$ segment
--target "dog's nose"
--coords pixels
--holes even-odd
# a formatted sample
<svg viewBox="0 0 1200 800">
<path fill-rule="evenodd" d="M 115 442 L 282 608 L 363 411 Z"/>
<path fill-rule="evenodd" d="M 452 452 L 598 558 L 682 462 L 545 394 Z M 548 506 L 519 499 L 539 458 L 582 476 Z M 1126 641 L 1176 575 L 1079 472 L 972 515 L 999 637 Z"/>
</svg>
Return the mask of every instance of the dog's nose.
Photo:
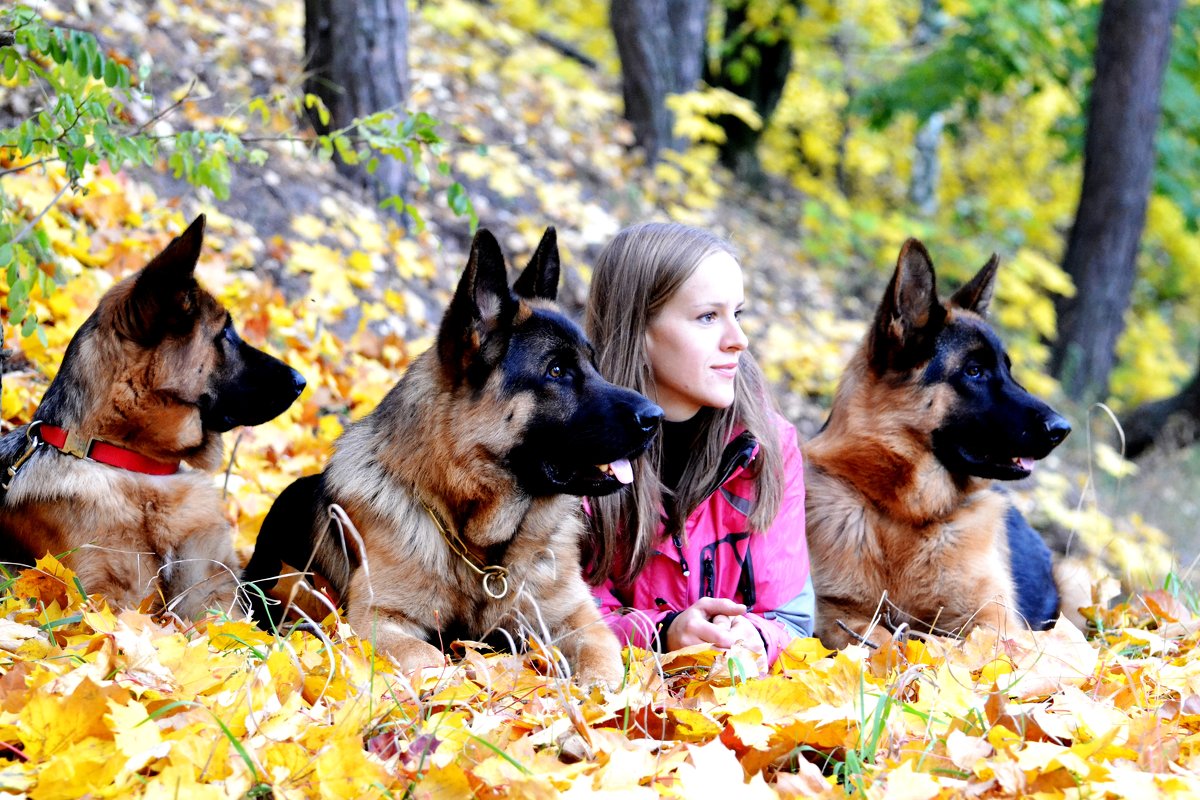
<svg viewBox="0 0 1200 800">
<path fill-rule="evenodd" d="M 1044 421 L 1046 435 L 1052 446 L 1056 446 L 1062 442 L 1072 430 L 1071 426 L 1066 419 L 1057 414 L 1053 414 Z"/>
<path fill-rule="evenodd" d="M 297 398 L 306 386 L 306 379 L 297 371 L 293 369 L 291 371 L 291 377 L 294 391 Z"/>
<path fill-rule="evenodd" d="M 650 403 L 635 412 L 635 421 L 642 431 L 649 433 L 657 429 L 661 422 L 664 416 L 664 411 L 654 403 Z"/>
</svg>

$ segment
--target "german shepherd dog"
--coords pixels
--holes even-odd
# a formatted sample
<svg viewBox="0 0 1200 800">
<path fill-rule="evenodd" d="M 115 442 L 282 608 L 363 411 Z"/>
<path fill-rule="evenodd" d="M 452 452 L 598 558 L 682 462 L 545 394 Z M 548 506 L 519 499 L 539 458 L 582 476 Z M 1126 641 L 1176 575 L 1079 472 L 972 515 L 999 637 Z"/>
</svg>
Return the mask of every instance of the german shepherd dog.
<svg viewBox="0 0 1200 800">
<path fill-rule="evenodd" d="M 1048 547 L 993 482 L 1016 480 L 1030 476 L 1035 461 L 1048 455 L 1072 430 L 1065 419 L 1015 381 L 1003 345 L 984 319 L 992 294 L 999 259 L 995 256 L 945 304 L 938 300 L 931 258 L 920 242 L 910 239 L 902 248 L 895 271 L 869 331 L 841 379 L 826 426 L 806 445 L 807 531 L 817 603 L 817 636 L 828 645 L 840 647 L 858 640 L 880 645 L 904 624 L 913 630 L 959 633 L 981 623 L 1002 632 L 1047 627 L 1062 610 L 1081 622 L 1077 609 L 1090 603 L 1075 574 L 1053 561 Z"/>
<path fill-rule="evenodd" d="M 274 591 L 283 566 L 313 568 L 346 603 L 348 622 L 406 669 L 445 664 L 442 646 L 457 638 L 522 641 L 521 628 L 545 631 L 582 682 L 618 684 L 622 674 L 619 643 L 602 620 L 580 573 L 580 541 L 583 534 L 580 496 L 608 495 L 632 480 L 629 459 L 641 454 L 659 429 L 663 411 L 640 394 L 605 382 L 595 368 L 592 348 L 578 327 L 555 308 L 560 261 L 553 227 L 548 229 L 526 268 L 510 290 L 502 251 L 490 232 L 479 230 L 455 293 L 441 323 L 435 347 L 418 357 L 373 413 L 346 429 L 323 473 L 298 479 L 278 497 L 263 525 L 244 579 Z M 330 516 L 340 510 L 360 536 L 345 542 Z M 277 622 L 280 608 L 257 602 L 256 617 L 265 624 Z"/>
<path fill-rule="evenodd" d="M 225 308 L 196 282 L 194 270 L 201 251 L 205 218 L 201 215 L 142 270 L 112 286 L 69 343 L 63 362 L 31 422 L 0 439 L 0 560 L 25 565 L 48 553 L 65 560 L 86 589 L 121 607 L 136 606 L 146 597 L 155 597 L 152 607 L 195 619 L 214 607 L 245 614 L 237 601 L 239 565 L 213 474 L 222 463 L 222 433 L 236 426 L 261 424 L 287 409 L 306 385 L 297 371 L 241 341 Z"/>
</svg>

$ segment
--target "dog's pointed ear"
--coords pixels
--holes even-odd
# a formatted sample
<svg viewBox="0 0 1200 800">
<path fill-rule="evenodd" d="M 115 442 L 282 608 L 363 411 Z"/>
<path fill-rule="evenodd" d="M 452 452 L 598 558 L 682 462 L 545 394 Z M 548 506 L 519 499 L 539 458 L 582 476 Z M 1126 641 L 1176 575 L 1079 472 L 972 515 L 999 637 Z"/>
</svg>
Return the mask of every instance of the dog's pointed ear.
<svg viewBox="0 0 1200 800">
<path fill-rule="evenodd" d="M 202 248 L 206 217 L 201 213 L 185 231 L 175 238 L 136 275 L 130 289 L 114 312 L 114 325 L 118 333 L 126 338 L 147 346 L 155 344 L 169 334 L 189 331 L 195 310 L 197 285 L 194 273 Z"/>
<path fill-rule="evenodd" d="M 560 261 L 555 228 L 551 226 L 546 228 L 537 248 L 526 267 L 513 285 L 513 291 L 519 297 L 527 299 L 543 299 L 551 301 L 556 300 L 560 271 Z"/>
<path fill-rule="evenodd" d="M 964 310 L 970 311 L 985 317 L 993 296 L 995 281 L 1000 260 L 996 254 L 992 254 L 991 258 L 969 282 L 958 289 L 950 299 L 950 304 Z"/>
<path fill-rule="evenodd" d="M 869 361 L 879 374 L 890 369 L 904 369 L 925 359 L 931 354 L 932 341 L 945 321 L 945 310 L 937 298 L 935 273 L 928 251 L 917 239 L 909 239 L 901 248 L 895 271 L 877 311 L 869 345 Z"/>
<path fill-rule="evenodd" d="M 482 355 L 486 363 L 496 363 L 507 344 L 506 333 L 518 308 L 518 302 L 509 288 L 503 254 L 494 236 L 485 229 L 480 229 L 473 240 L 469 258 L 454 295 L 441 323 L 437 342 L 439 357 L 444 368 L 456 383 L 461 380 L 478 355 Z"/>
</svg>

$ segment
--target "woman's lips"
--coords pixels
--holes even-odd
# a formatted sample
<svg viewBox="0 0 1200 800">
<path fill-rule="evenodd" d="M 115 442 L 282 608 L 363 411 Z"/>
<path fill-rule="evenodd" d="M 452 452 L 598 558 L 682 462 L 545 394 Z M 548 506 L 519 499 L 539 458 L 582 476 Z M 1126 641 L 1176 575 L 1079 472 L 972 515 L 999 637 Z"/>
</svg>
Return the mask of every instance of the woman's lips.
<svg viewBox="0 0 1200 800">
<path fill-rule="evenodd" d="M 731 378 L 735 376 L 738 366 L 735 362 L 734 364 L 718 365 L 713 366 L 712 369 L 720 375 L 724 377 Z"/>
</svg>

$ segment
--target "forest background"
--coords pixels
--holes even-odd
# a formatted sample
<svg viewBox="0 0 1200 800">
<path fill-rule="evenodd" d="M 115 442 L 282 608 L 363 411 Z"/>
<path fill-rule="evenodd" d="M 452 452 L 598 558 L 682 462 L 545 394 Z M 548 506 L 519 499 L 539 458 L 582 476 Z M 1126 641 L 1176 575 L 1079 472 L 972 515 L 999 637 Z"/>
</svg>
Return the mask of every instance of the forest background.
<svg viewBox="0 0 1200 800">
<path fill-rule="evenodd" d="M 1192 448 L 1200 326 L 1200 202 L 1195 176 L 1200 165 L 1200 3 L 1135 3 L 1136 14 L 1159 14 L 1158 40 L 1139 16 L 1102 23 L 1109 6 L 1083 0 L 1030 3 L 735 0 L 707 3 L 628 3 L 603 1 L 451 0 L 400 5 L 398 95 L 386 105 L 345 115 L 340 93 L 312 80 L 313 18 L 337 26 L 339 2 L 117 2 L 82 0 L 0 9 L 0 87 L 0 295 L 4 324 L 0 432 L 28 421 L 72 334 L 108 285 L 139 266 L 200 210 L 210 215 L 200 279 L 229 305 L 246 338 L 281 356 L 306 376 L 310 389 L 280 420 L 236 435 L 224 486 L 244 558 L 273 497 L 295 477 L 319 470 L 342 426 L 370 410 L 431 339 L 477 223 L 495 232 L 513 261 L 520 264 L 547 225 L 557 226 L 566 268 L 565 303 L 580 309 L 593 257 L 614 232 L 635 220 L 667 218 L 708 226 L 731 238 L 747 267 L 750 339 L 803 439 L 815 432 L 907 236 L 923 239 L 945 285 L 957 285 L 996 251 L 1003 262 L 993 314 L 1022 383 L 1064 411 L 1076 433 L 1018 489 L 1020 507 L 1051 540 L 1119 579 L 1123 593 L 1152 591 L 1174 620 L 1191 620 L 1200 458 Z M 673 741 L 728 748 L 746 773 L 784 793 L 806 759 L 844 785 L 888 791 L 888 770 L 929 771 L 904 755 L 889 704 L 817 699 L 843 736 L 799 732 L 776 719 L 759 742 L 708 705 L 699 720 L 667 702 Z M 1134 157 L 1148 141 L 1149 163 L 1119 188 L 1132 202 L 1100 221 L 1133 247 L 1080 268 L 1069 252 L 1077 215 L 1103 186 L 1087 182 L 1086 166 Z M 1094 80 L 1114 58 L 1131 85 L 1127 108 L 1149 99 L 1154 114 L 1127 114 L 1142 127 L 1097 146 L 1088 115 Z M 1129 290 L 1069 336 L 1086 343 L 1114 336 L 1115 362 L 1082 380 L 1059 329 L 1077 297 L 1126 281 Z M 60 615 L 13 640 L 37 657 L 69 644 L 46 634 L 84 626 L 86 600 L 69 592 L 45 597 Z M 232 776 L 252 787 L 272 784 L 244 720 L 224 730 Z M 693 698 L 738 685 L 708 655 L 677 669 Z M 1130 462 L 1115 421 L 1137 422 L 1139 409 L 1170 435 Z M 400 759 L 404 776 L 429 778 L 429 762 L 407 729 L 373 757 Z M 456 768 L 474 786 L 512 786 L 478 766 L 502 751 L 513 762 L 505 741 L 484 738 L 490 746 L 471 770 L 442 751 L 441 778 Z M 945 755 L 953 724 L 940 737 L 926 730 L 922 746 L 954 761 L 957 780 L 1003 786 L 1004 780 Z M 835 667 L 895 698 L 896 675 L 842 654 Z M 701 37 L 680 36 L 668 8 L 701 13 Z M 309 710 L 345 700 L 294 680 Z M 970 671 L 981 705 L 996 677 L 983 660 Z M 1131 626 L 1155 627 L 1165 617 L 1118 606 Z M 265 663 L 264 641 L 240 627 L 233 635 Z M 79 641 L 133 623 L 91 620 Z M 795 657 L 798 672 L 832 661 L 816 650 Z M 369 719 L 373 743 L 396 723 L 385 714 Z M 140 705 L 144 719 L 159 720 L 170 701 Z M 125 777 L 163 774 L 148 756 Z M 1057 726 L 1047 742 L 1088 741 Z M 36 776 L 39 759 L 27 749 L 17 763 Z M 977 706 L 992 731 L 1005 711 Z M 940 653 L 925 664 L 947 669 L 952 656 Z M 696 62 L 679 50 L 697 41 Z"/>
</svg>

